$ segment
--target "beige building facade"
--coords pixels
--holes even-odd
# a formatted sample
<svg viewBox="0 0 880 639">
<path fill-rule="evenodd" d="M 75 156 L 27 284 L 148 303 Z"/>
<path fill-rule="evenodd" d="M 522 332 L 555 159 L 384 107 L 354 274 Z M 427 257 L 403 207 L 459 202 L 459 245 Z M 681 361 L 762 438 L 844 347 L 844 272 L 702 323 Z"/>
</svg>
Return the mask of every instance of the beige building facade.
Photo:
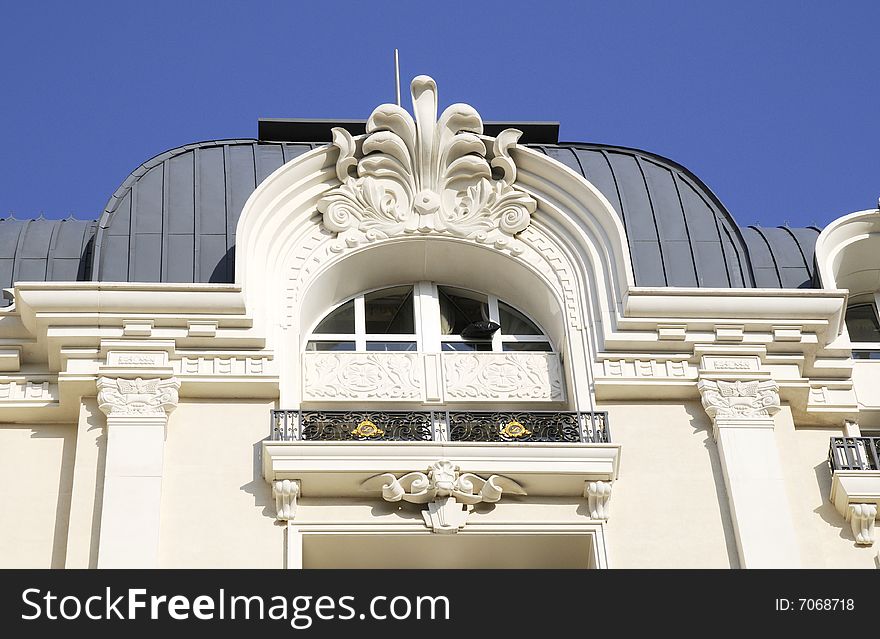
<svg viewBox="0 0 880 639">
<path fill-rule="evenodd" d="M 71 568 L 541 567 L 545 568 L 877 568 L 875 524 L 880 496 L 880 394 L 880 258 L 880 210 L 853 212 L 814 234 L 803 267 L 810 282 L 786 286 L 785 256 L 768 243 L 779 285 L 764 286 L 758 254 L 710 191 L 682 167 L 627 150 L 581 148 L 565 161 L 559 146 L 524 143 L 518 130 L 489 131 L 473 108 L 459 103 L 439 113 L 435 81 L 421 75 L 412 81 L 412 114 L 396 105 L 379 105 L 359 133 L 336 127 L 332 142 L 290 152 L 279 144 L 277 169 L 260 169 L 267 143 L 251 156 L 251 188 L 239 192 L 230 176 L 243 143 L 196 145 L 162 156 L 133 173 L 73 257 L 90 260 L 87 276 L 60 278 L 28 276 L 25 232 L 20 233 L 7 305 L 0 315 L 0 566 Z M 210 213 L 238 199 L 238 218 L 212 234 Z M 629 160 L 646 185 L 643 205 L 621 178 Z M 668 173 L 678 200 L 661 199 L 660 169 Z M 192 229 L 169 214 L 183 203 L 194 211 Z M 63 232 L 52 230 L 49 247 L 58 260 Z M 217 182 L 206 167 L 216 159 L 227 178 Z M 608 161 L 608 175 L 586 164 L 601 156 Z M 706 208 L 709 227 L 688 215 Z M 174 277 L 182 254 L 187 277 Z M 146 212 L 155 202 L 157 231 Z M 650 208 L 654 226 L 637 216 Z"/>
</svg>

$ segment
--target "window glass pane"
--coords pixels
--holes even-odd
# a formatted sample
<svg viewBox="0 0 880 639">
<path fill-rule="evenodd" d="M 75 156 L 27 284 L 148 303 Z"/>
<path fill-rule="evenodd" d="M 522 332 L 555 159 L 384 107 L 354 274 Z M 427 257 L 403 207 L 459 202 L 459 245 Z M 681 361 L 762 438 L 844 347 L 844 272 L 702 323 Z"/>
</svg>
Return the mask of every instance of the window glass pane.
<svg viewBox="0 0 880 639">
<path fill-rule="evenodd" d="M 503 342 L 502 347 L 504 351 L 538 351 L 549 352 L 552 350 L 549 342 Z"/>
<path fill-rule="evenodd" d="M 502 334 L 507 335 L 542 335 L 541 331 L 534 323 L 521 313 L 507 304 L 499 300 L 498 304 L 499 308 L 499 315 Z"/>
<path fill-rule="evenodd" d="M 355 341 L 308 341 L 306 349 L 308 351 L 355 351 Z"/>
<path fill-rule="evenodd" d="M 329 314 L 319 323 L 314 332 L 320 334 L 334 333 L 339 334 L 355 334 L 354 299 L 337 308 Z"/>
<path fill-rule="evenodd" d="M 368 351 L 416 351 L 416 342 L 379 342 L 373 341 L 371 342 L 367 342 L 366 346 Z"/>
<path fill-rule="evenodd" d="M 404 286 L 385 289 L 364 295 L 365 309 L 365 329 L 367 334 L 414 334 L 413 288 L 409 286 Z"/>
<path fill-rule="evenodd" d="M 880 342 L 880 325 L 878 322 L 877 315 L 873 304 L 862 304 L 854 306 L 848 308 L 846 312 L 846 323 L 851 342 Z"/>
<path fill-rule="evenodd" d="M 469 324 L 476 321 L 488 320 L 489 316 L 487 298 L 481 294 L 454 288 L 438 286 L 439 295 L 441 335 L 459 335 L 464 328 Z"/>
<path fill-rule="evenodd" d="M 492 342 L 442 342 L 442 351 L 492 351 Z"/>
</svg>

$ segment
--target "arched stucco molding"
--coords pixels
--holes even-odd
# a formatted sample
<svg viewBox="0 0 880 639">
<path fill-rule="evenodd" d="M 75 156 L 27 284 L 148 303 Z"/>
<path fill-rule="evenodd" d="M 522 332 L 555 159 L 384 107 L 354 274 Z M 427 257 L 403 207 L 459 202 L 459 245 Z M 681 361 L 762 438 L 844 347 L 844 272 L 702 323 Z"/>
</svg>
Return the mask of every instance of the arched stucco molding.
<svg viewBox="0 0 880 639">
<path fill-rule="evenodd" d="M 816 243 L 816 258 L 821 285 L 826 289 L 843 288 L 849 289 L 851 297 L 880 290 L 880 262 L 876 259 L 880 251 L 880 210 L 874 209 L 849 214 L 834 221 L 821 232 Z"/>
<path fill-rule="evenodd" d="M 614 327 L 633 277 L 624 228 L 612 206 L 591 183 L 553 159 L 515 144 L 517 132 L 504 132 L 495 139 L 483 135 L 480 117 L 467 105 L 453 105 L 434 123 L 424 95 L 431 94 L 432 80 L 422 77 L 413 82 L 417 122 L 398 106 L 382 105 L 370 119 L 367 135 L 355 138 L 338 133 L 334 146 L 319 148 L 284 165 L 262 183 L 245 204 L 237 229 L 236 283 L 242 286 L 249 311 L 279 352 L 294 345 L 322 309 L 369 287 L 427 278 L 494 292 L 534 315 L 567 351 L 566 358 L 587 376 L 593 354 Z M 340 281 L 339 275 L 354 272 L 360 281 Z M 420 146 L 433 132 L 433 151 Z M 344 259 L 359 269 L 337 268 Z M 532 284 L 517 289 L 516 278 Z M 336 268 L 336 283 L 326 275 Z M 424 127 L 429 118 L 434 129 Z"/>
</svg>

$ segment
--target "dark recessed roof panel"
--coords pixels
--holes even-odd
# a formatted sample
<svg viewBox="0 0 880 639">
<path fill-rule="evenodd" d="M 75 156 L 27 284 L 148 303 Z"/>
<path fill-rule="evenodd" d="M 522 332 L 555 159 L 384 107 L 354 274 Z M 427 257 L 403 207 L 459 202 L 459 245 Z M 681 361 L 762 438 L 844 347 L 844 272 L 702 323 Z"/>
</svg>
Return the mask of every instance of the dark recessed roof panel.
<svg viewBox="0 0 880 639">
<path fill-rule="evenodd" d="M 188 145 L 159 155 L 137 168 L 113 195 L 100 219 L 92 278 L 97 281 L 168 282 L 232 282 L 234 277 L 234 252 L 236 227 L 243 206 L 258 184 L 285 163 L 317 146 L 309 143 L 261 143 L 254 140 L 221 140 Z"/>
<path fill-rule="evenodd" d="M 359 121 L 260 120 L 260 136 L 276 140 L 233 139 L 204 142 L 176 148 L 156 156 L 133 171 L 111 197 L 98 223 L 73 220 L 0 220 L 0 283 L 8 287 L 13 281 L 82 279 L 100 281 L 232 283 L 234 276 L 235 229 L 244 204 L 260 182 L 286 162 L 329 141 L 330 127 L 343 125 L 358 134 Z M 809 287 L 814 285 L 814 248 L 819 229 L 738 227 L 729 212 L 705 184 L 683 166 L 660 156 L 635 149 L 587 143 L 556 143 L 557 123 L 534 123 L 533 140 L 545 136 L 555 142 L 526 144 L 570 167 L 597 187 L 611 204 L 625 227 L 637 286 L 726 287 Z M 529 123 L 486 123 L 487 133 L 493 134 L 511 125 L 525 130 Z"/>
<path fill-rule="evenodd" d="M 70 218 L 59 220 L 49 220 L 41 218 L 30 220 L 20 220 L 10 217 L 0 219 L 0 288 L 7 288 L 20 281 L 81 281 L 90 279 L 91 271 L 93 241 L 98 221 L 87 221 Z M 8 300 L 2 300 L 0 306 L 8 306 Z"/>
<path fill-rule="evenodd" d="M 782 227 L 770 228 L 750 226 L 742 231 L 749 250 L 756 282 L 756 286 L 774 288 L 815 288 L 815 268 L 814 252 L 816 240 L 821 230 L 815 227 L 797 228 Z"/>
<path fill-rule="evenodd" d="M 272 142 L 298 142 L 304 140 L 321 143 L 328 143 L 332 141 L 332 129 L 336 127 L 343 128 L 353 135 L 363 135 L 366 131 L 366 120 L 295 119 L 260 118 L 258 122 L 258 140 Z M 559 122 L 483 122 L 483 134 L 494 137 L 507 128 L 519 129 L 522 133 L 519 142 L 523 144 L 554 144 L 558 143 Z"/>
</svg>

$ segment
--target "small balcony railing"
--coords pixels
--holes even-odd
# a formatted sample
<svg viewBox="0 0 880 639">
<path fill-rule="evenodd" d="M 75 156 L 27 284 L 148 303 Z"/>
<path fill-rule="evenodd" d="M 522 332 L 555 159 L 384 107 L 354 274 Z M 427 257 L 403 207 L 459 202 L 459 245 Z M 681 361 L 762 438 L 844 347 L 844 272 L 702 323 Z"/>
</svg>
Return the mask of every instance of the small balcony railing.
<svg viewBox="0 0 880 639">
<path fill-rule="evenodd" d="M 521 411 L 500 412 L 484 411 L 322 411 L 272 410 L 271 439 L 275 441 L 417 441 L 508 442 L 610 443 L 610 434 L 607 412 Z"/>
<path fill-rule="evenodd" d="M 832 437 L 829 452 L 829 463 L 833 471 L 848 470 L 880 470 L 880 437 Z"/>
</svg>

